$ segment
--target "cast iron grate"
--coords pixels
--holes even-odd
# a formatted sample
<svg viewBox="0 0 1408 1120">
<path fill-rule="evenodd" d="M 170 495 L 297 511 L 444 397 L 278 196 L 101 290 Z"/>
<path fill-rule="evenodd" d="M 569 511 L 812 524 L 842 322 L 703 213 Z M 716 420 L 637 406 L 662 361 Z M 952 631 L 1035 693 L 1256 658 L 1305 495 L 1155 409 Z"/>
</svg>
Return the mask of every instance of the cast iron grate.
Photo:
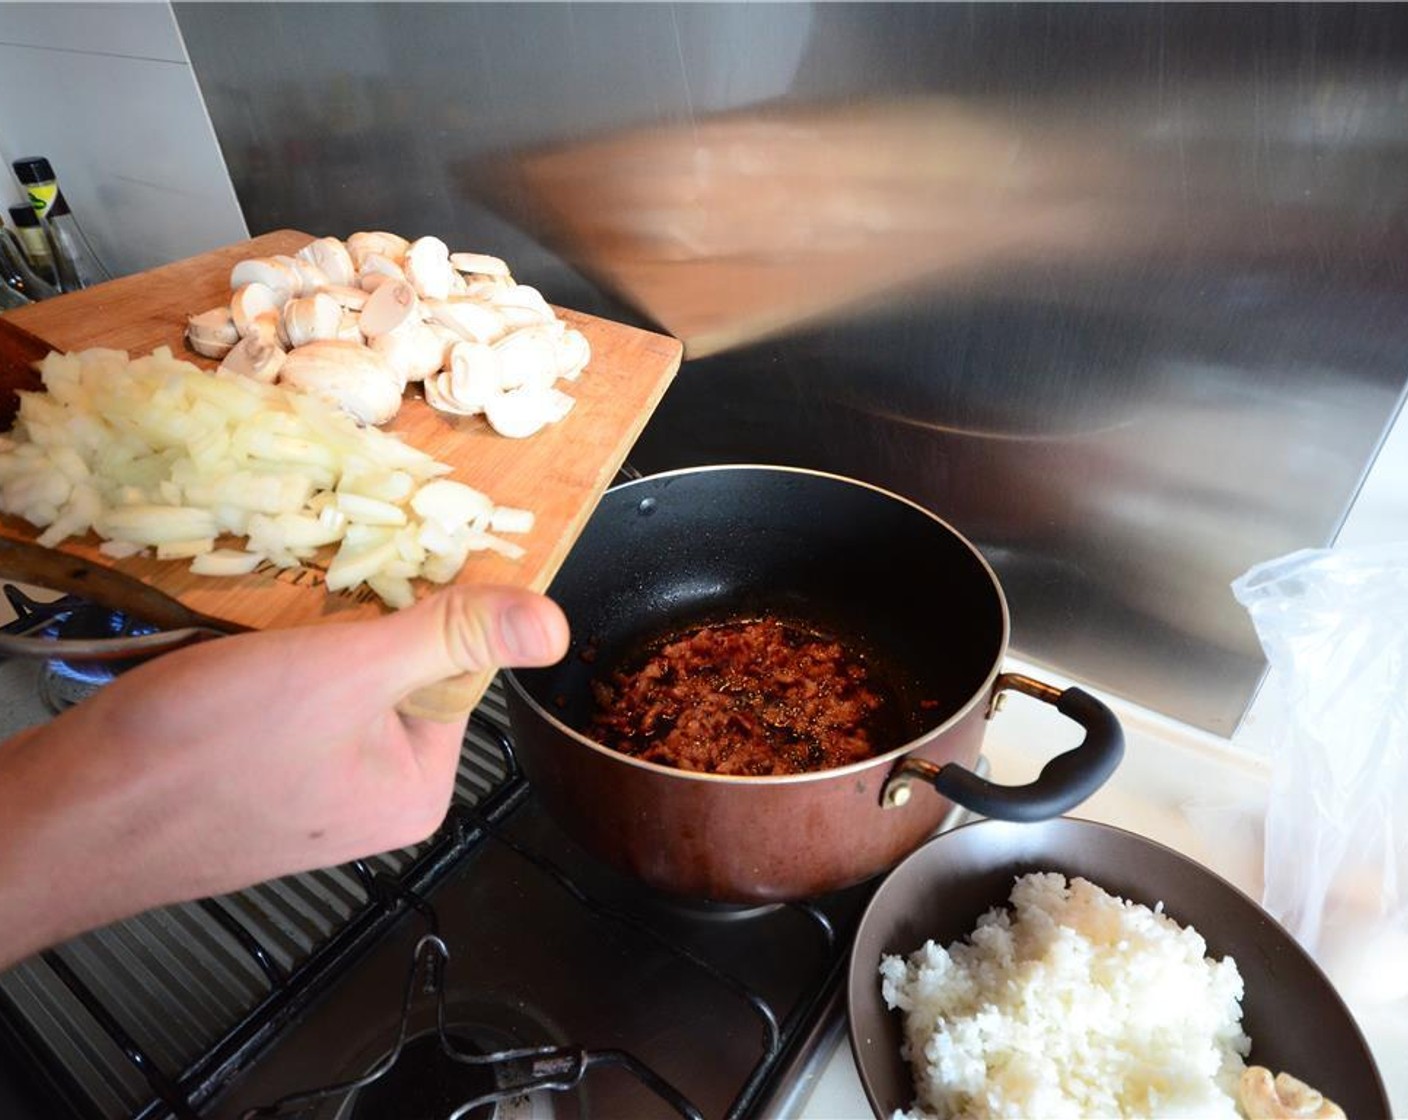
<svg viewBox="0 0 1408 1120">
<path fill-rule="evenodd" d="M 659 948 L 752 1013 L 757 1029 L 757 1062 L 736 1089 L 725 1114 L 732 1119 L 775 1114 L 834 1034 L 846 947 L 856 910 L 848 906 L 842 931 L 824 909 L 806 904 L 789 908 L 811 932 L 816 974 L 778 1012 L 767 997 L 619 901 L 602 900 L 545 852 L 515 839 L 510 823 L 519 819 L 529 791 L 514 762 L 501 683 L 496 681 L 471 721 L 463 749 L 454 804 L 442 832 L 422 847 L 265 884 L 239 894 L 156 911 L 75 940 L 0 975 L 0 1025 L 40 1069 L 66 1114 L 93 1120 L 149 1120 L 196 1117 L 315 1001 L 404 919 L 430 923 L 409 964 L 412 976 L 442 973 L 447 960 L 426 895 L 472 851 L 496 845 L 555 885 L 581 910 Z M 632 1073 L 675 1113 L 695 1108 L 685 1095 L 627 1053 L 544 1046 L 536 1060 L 543 1079 L 569 1089 L 593 1068 L 611 1063 Z"/>
<path fill-rule="evenodd" d="M 0 974 L 0 1023 L 19 1052 L 30 1058 L 67 1114 L 97 1120 L 195 1115 L 204 1097 L 233 1071 L 245 1065 L 292 1017 L 405 910 L 405 891 L 426 892 L 481 836 L 471 829 L 447 828 L 425 844 L 352 864 L 265 883 L 237 894 L 153 911 L 78 938 Z M 475 713 L 465 738 L 454 801 L 491 821 L 525 792 L 500 728 L 508 721 L 497 681 Z"/>
</svg>

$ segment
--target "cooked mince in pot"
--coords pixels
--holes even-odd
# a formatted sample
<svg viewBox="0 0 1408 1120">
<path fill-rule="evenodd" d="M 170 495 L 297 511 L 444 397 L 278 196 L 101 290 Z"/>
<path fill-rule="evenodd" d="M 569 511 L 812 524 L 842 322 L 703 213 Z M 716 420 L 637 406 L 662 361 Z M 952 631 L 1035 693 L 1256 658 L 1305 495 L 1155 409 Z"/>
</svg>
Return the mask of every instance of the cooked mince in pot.
<svg viewBox="0 0 1408 1120">
<path fill-rule="evenodd" d="M 637 758 L 690 771 L 749 776 L 782 775 L 833 768 L 868 759 L 900 744 L 896 697 L 867 662 L 838 641 L 775 618 L 707 624 L 670 637 L 649 649 L 643 661 L 592 684 L 597 707 L 586 732 L 600 743 Z"/>
</svg>

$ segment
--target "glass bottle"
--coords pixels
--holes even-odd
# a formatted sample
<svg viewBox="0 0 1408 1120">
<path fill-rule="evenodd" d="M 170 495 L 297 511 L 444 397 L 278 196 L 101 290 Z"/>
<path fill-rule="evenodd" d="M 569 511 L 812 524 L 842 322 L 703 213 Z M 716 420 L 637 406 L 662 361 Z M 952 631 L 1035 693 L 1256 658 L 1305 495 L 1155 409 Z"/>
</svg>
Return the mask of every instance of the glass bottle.
<svg viewBox="0 0 1408 1120">
<path fill-rule="evenodd" d="M 33 270 L 48 284 L 57 287 L 57 277 L 54 270 L 52 255 L 39 217 L 29 204 L 9 207 L 10 216 L 17 237 Z"/>
<path fill-rule="evenodd" d="M 25 188 L 28 198 L 46 233 L 61 289 L 66 292 L 78 290 L 112 278 L 92 248 L 59 188 L 51 165 L 45 157 L 26 157 L 13 162 L 12 166 L 20 182 Z"/>
<path fill-rule="evenodd" d="M 11 287 L 4 277 L 0 275 L 0 312 L 29 305 L 32 301 L 20 292 Z"/>
<path fill-rule="evenodd" d="M 36 273 L 32 267 L 20 242 L 12 230 L 0 224 L 0 274 L 10 287 L 18 291 L 31 300 L 41 300 L 59 294 L 58 289 Z"/>
</svg>

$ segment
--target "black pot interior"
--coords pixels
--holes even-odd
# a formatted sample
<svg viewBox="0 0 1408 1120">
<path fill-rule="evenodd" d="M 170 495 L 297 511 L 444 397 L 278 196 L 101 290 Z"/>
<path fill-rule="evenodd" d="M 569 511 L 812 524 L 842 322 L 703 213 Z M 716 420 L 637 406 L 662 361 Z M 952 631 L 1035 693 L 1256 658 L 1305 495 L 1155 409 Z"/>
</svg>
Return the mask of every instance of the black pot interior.
<svg viewBox="0 0 1408 1120">
<path fill-rule="evenodd" d="M 969 545 L 934 517 L 884 492 L 831 476 L 766 467 L 717 467 L 659 475 L 608 490 L 548 591 L 571 621 L 572 644 L 568 657 L 554 667 L 514 672 L 529 696 L 568 725 L 581 730 L 591 717 L 590 681 L 631 662 L 658 639 L 703 623 L 772 615 L 838 639 L 866 658 L 874 675 L 895 692 L 905 715 L 902 744 L 951 717 L 983 687 L 1003 653 L 1006 637 L 1004 605 L 994 577 Z"/>
</svg>

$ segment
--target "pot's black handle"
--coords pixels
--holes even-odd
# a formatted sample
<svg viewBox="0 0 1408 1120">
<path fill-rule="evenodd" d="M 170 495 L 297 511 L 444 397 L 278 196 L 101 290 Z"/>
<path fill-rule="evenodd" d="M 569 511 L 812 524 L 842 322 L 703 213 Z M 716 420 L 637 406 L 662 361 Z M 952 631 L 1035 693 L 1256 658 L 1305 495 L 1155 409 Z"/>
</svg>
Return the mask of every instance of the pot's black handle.
<svg viewBox="0 0 1408 1120">
<path fill-rule="evenodd" d="M 901 806 L 909 800 L 912 782 L 920 780 L 933 785 L 940 794 L 956 804 L 989 818 L 1026 822 L 1050 819 L 1073 809 L 1100 788 L 1117 767 L 1124 753 L 1124 734 L 1116 717 L 1105 704 L 1077 687 L 1060 690 L 1020 674 L 1002 674 L 996 682 L 989 714 L 996 710 L 1001 693 L 1009 689 L 1024 692 L 1056 707 L 1061 713 L 1087 729 L 1082 743 L 1048 761 L 1035 781 L 1019 787 L 993 783 L 955 762 L 939 766 L 921 759 L 905 759 L 886 780 L 881 801 L 887 807 Z"/>
</svg>

